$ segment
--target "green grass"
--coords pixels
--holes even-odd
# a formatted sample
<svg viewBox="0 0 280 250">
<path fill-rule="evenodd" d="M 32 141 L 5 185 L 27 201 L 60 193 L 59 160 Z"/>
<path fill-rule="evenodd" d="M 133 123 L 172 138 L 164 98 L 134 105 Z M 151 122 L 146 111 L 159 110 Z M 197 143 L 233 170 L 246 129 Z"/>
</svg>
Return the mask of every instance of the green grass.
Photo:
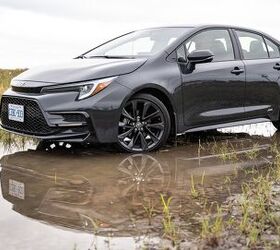
<svg viewBox="0 0 280 250">
<path fill-rule="evenodd" d="M 220 159 L 225 163 L 225 162 L 230 161 L 234 162 L 238 161 L 237 153 L 234 147 L 231 143 L 231 142 L 227 140 L 227 141 L 219 143 L 218 144 L 215 140 L 213 147 L 212 148 L 212 152 L 213 154 L 217 154 Z"/>
<path fill-rule="evenodd" d="M 214 218 L 211 218 L 210 214 L 203 218 L 203 219 L 201 223 L 201 237 L 206 240 L 208 246 L 217 247 L 219 244 L 219 240 L 221 236 L 224 229 L 224 225 L 223 212 L 222 208 L 218 205 L 217 204 L 216 211 Z"/>
<path fill-rule="evenodd" d="M 199 197 L 199 192 L 196 188 L 196 185 L 195 184 L 193 175 L 191 175 L 191 196 L 195 199 Z"/>
<path fill-rule="evenodd" d="M 170 204 L 172 200 L 172 197 L 166 198 L 166 200 L 162 194 L 160 196 L 163 208 L 162 213 L 163 211 L 163 221 L 164 237 L 165 237 L 171 240 L 174 245 L 176 245 L 178 240 L 178 232 L 174 222 L 173 219 L 170 208 Z"/>
<path fill-rule="evenodd" d="M 149 201 L 142 205 L 147 215 L 149 223 L 149 227 L 150 226 L 152 225 L 152 219 L 154 215 L 155 210 L 154 205 L 154 204 L 153 200 L 149 200 Z"/>
<path fill-rule="evenodd" d="M 255 143 L 252 148 L 252 149 L 247 152 L 246 153 L 246 157 L 250 160 L 256 160 L 259 154 L 259 144 L 257 143 Z"/>
<path fill-rule="evenodd" d="M 10 85 L 11 80 L 18 75 L 24 71 L 26 70 L 20 69 L 16 69 L 12 70 L 6 69 L 0 69 L 0 97 L 3 93 Z"/>
</svg>

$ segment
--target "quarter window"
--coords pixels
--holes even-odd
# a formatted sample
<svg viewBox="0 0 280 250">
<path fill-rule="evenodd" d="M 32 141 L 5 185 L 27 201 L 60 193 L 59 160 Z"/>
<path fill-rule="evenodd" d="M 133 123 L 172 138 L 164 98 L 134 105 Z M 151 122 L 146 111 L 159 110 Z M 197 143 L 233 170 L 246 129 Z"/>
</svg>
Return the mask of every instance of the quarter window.
<svg viewBox="0 0 280 250">
<path fill-rule="evenodd" d="M 189 40 L 185 43 L 187 54 L 189 54 L 196 50 L 210 50 L 214 55 L 214 60 L 212 61 L 227 61 L 234 60 L 234 53 L 229 32 L 226 30 L 218 29 L 220 30 L 210 30 L 204 31 L 195 36 Z"/>
<path fill-rule="evenodd" d="M 177 50 L 177 60 L 180 58 L 184 60 L 186 60 L 185 50 L 183 45 L 178 49 Z"/>
<path fill-rule="evenodd" d="M 264 59 L 269 58 L 268 52 L 263 38 L 262 36 L 253 33 L 242 31 L 236 31 L 242 50 L 244 58 L 245 59 Z"/>
<path fill-rule="evenodd" d="M 280 50 L 278 45 L 269 40 L 265 38 L 265 42 L 266 42 L 270 58 L 279 58 L 280 56 Z"/>
</svg>

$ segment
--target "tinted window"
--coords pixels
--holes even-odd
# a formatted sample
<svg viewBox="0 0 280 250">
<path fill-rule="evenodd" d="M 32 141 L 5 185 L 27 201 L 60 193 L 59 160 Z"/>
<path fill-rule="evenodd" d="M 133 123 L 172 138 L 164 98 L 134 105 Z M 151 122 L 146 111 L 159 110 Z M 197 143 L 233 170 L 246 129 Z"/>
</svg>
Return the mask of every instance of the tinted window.
<svg viewBox="0 0 280 250">
<path fill-rule="evenodd" d="M 188 54 L 196 50 L 210 50 L 214 55 L 214 60 L 212 61 L 225 61 L 234 60 L 234 53 L 229 32 L 226 30 L 207 30 L 209 31 L 204 31 L 195 36 L 188 41 L 187 40 L 186 46 L 186 50 Z"/>
<path fill-rule="evenodd" d="M 265 41 L 267 45 L 268 50 L 270 58 L 276 58 L 280 57 L 280 53 L 279 46 L 271 41 L 267 39 L 265 39 Z"/>
<path fill-rule="evenodd" d="M 244 57 L 244 59 L 264 59 L 269 57 L 263 37 L 259 35 L 253 33 L 241 31 L 237 31 L 237 35 L 241 46 Z"/>
</svg>

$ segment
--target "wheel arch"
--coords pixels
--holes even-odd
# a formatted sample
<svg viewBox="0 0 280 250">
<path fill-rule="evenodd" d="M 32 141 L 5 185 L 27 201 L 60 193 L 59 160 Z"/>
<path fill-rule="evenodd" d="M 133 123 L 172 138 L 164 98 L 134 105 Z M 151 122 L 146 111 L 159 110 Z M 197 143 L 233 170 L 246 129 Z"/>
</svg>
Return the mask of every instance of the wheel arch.
<svg viewBox="0 0 280 250">
<path fill-rule="evenodd" d="M 170 138 L 175 137 L 177 133 L 177 118 L 175 106 L 169 93 L 161 87 L 155 84 L 149 84 L 135 90 L 127 97 L 122 106 L 124 106 L 127 101 L 133 97 L 138 94 L 149 94 L 157 98 L 164 104 L 168 111 L 170 116 L 171 121 L 171 125 Z"/>
</svg>

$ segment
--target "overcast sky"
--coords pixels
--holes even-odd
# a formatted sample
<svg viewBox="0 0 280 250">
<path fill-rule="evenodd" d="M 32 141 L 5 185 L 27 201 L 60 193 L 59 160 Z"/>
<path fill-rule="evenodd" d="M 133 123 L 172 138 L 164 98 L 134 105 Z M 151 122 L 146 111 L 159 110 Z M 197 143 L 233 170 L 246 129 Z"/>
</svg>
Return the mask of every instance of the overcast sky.
<svg viewBox="0 0 280 250">
<path fill-rule="evenodd" d="M 60 61 L 67 60 L 111 38 L 129 31 L 141 28 L 150 27 L 172 25 L 211 23 L 239 25 L 263 30 L 280 40 L 279 16 L 280 0 L 172 0 L 78 0 L 0 0 L 0 68 L 22 68 Z"/>
</svg>

